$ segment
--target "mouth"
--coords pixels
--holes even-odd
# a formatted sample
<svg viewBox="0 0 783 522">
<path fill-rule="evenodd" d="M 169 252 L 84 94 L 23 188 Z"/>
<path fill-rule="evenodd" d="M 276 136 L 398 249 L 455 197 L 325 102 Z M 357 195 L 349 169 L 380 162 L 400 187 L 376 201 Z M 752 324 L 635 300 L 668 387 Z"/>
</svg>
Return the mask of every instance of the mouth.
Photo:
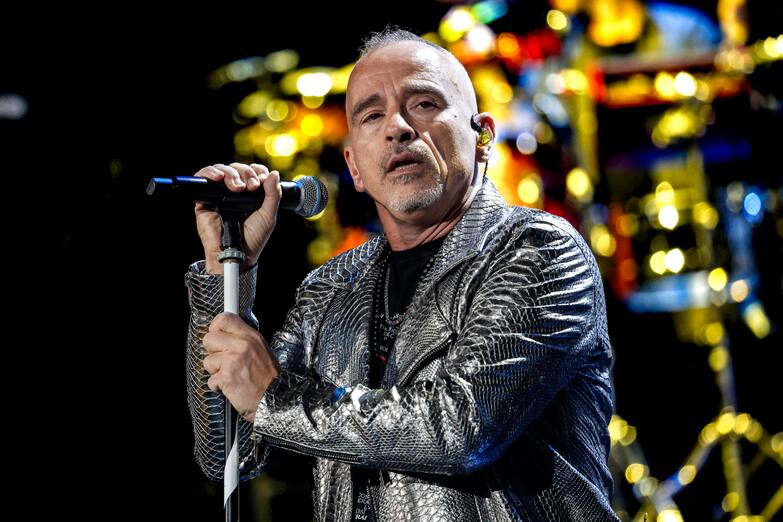
<svg viewBox="0 0 783 522">
<path fill-rule="evenodd" d="M 387 167 L 387 174 L 392 175 L 416 172 L 422 167 L 423 162 L 418 159 L 415 155 L 408 153 L 393 156 Z"/>
</svg>

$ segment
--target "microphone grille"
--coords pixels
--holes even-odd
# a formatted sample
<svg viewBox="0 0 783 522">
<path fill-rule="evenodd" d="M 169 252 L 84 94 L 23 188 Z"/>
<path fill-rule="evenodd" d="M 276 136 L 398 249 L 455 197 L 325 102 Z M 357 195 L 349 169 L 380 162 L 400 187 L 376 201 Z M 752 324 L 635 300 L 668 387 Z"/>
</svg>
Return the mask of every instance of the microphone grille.
<svg viewBox="0 0 783 522">
<path fill-rule="evenodd" d="M 310 217 L 315 215 L 324 210 L 328 202 L 328 192 L 325 185 L 318 178 L 311 176 L 306 176 L 297 180 L 301 190 L 301 202 L 296 212 L 305 217 Z"/>
</svg>

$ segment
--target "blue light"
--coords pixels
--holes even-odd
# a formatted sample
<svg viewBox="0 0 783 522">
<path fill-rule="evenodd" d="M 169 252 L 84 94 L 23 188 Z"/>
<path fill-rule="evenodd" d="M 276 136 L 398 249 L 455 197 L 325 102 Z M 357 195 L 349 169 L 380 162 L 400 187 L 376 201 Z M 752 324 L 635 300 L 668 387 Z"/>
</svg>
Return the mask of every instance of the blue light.
<svg viewBox="0 0 783 522">
<path fill-rule="evenodd" d="M 746 213 L 750 216 L 754 217 L 758 215 L 761 210 L 762 204 L 760 199 L 757 193 L 753 192 L 749 192 L 744 199 L 744 209 Z"/>
<path fill-rule="evenodd" d="M 495 20 L 504 16 L 509 11 L 505 1 L 501 0 L 488 0 L 475 4 L 472 8 L 472 12 L 477 19 L 482 23 L 487 24 Z"/>
</svg>

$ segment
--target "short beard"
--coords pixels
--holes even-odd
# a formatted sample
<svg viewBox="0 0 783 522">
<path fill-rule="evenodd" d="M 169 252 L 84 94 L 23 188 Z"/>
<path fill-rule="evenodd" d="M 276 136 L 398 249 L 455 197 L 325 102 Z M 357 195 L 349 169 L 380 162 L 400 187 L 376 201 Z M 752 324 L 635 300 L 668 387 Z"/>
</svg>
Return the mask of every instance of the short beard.
<svg viewBox="0 0 783 522">
<path fill-rule="evenodd" d="M 443 182 L 438 176 L 434 176 L 427 179 L 435 184 L 423 188 L 410 195 L 399 195 L 395 194 L 387 201 L 386 205 L 389 210 L 405 214 L 409 214 L 429 207 L 442 198 L 445 187 Z M 393 178 L 391 184 L 397 186 L 405 185 L 412 182 L 421 175 L 412 174 L 410 175 L 403 175 Z"/>
</svg>

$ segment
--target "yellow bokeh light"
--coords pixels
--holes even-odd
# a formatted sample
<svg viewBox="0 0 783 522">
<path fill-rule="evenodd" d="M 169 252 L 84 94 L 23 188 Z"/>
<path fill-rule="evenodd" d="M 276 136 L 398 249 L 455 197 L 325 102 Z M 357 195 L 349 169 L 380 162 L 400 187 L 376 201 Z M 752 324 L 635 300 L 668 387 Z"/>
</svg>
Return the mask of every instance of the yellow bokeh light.
<svg viewBox="0 0 783 522">
<path fill-rule="evenodd" d="M 621 437 L 620 441 L 622 445 L 627 446 L 634 442 L 636 438 L 637 434 L 636 428 L 633 426 L 628 426 L 626 434 L 622 437 Z"/>
<path fill-rule="evenodd" d="M 724 369 L 728 361 L 729 356 L 728 352 L 726 348 L 722 346 L 715 346 L 710 352 L 708 358 L 708 362 L 711 368 L 714 372 L 718 372 Z"/>
<path fill-rule="evenodd" d="M 256 91 L 243 99 L 238 106 L 238 112 L 245 117 L 256 117 L 264 112 L 269 101 L 270 96 L 266 93 L 260 91 Z"/>
<path fill-rule="evenodd" d="M 323 130 L 323 119 L 317 114 L 312 113 L 304 116 L 300 123 L 300 128 L 303 134 L 307 136 L 314 137 L 320 135 Z"/>
<path fill-rule="evenodd" d="M 655 89 L 662 98 L 673 98 L 675 95 L 674 79 L 671 74 L 664 72 L 660 72 L 655 76 L 654 85 Z"/>
<path fill-rule="evenodd" d="M 749 293 L 749 289 L 748 285 L 746 281 L 741 279 L 733 282 L 730 286 L 730 294 L 732 299 L 736 302 L 742 302 L 748 297 Z"/>
<path fill-rule="evenodd" d="M 743 318 L 754 335 L 758 338 L 764 338 L 770 333 L 771 325 L 769 320 L 762 307 L 757 301 L 748 306 L 743 312 Z"/>
<path fill-rule="evenodd" d="M 707 102 L 711 100 L 712 96 L 712 91 L 708 83 L 702 80 L 697 80 L 696 85 L 696 91 L 694 96 L 701 101 Z"/>
<path fill-rule="evenodd" d="M 513 90 L 509 84 L 505 82 L 499 82 L 492 86 L 491 94 L 494 101 L 502 104 L 509 103 L 513 98 Z"/>
<path fill-rule="evenodd" d="M 556 31 L 562 31 L 568 28 L 568 19 L 566 15 L 561 11 L 554 9 L 548 12 L 546 18 L 547 25 L 552 29 Z"/>
<path fill-rule="evenodd" d="M 712 322 L 707 325 L 704 330 L 704 337 L 708 344 L 712 345 L 716 345 L 722 341 L 724 334 L 724 330 L 723 325 L 719 322 Z"/>
<path fill-rule="evenodd" d="M 774 451 L 779 454 L 783 453 L 783 432 L 777 433 L 771 438 L 770 444 L 773 450 Z"/>
<path fill-rule="evenodd" d="M 298 145 L 296 138 L 289 134 L 280 134 L 276 135 L 270 135 L 265 142 L 265 148 L 268 155 L 275 157 L 286 157 L 291 156 L 297 151 Z"/>
<path fill-rule="evenodd" d="M 609 430 L 610 438 L 615 441 L 619 441 L 621 439 L 626 436 L 628 428 L 627 422 L 621 418 L 615 415 L 610 421 L 608 429 Z"/>
<path fill-rule="evenodd" d="M 771 58 L 775 58 L 779 57 L 778 46 L 778 39 L 771 37 L 767 37 L 763 43 L 763 47 L 766 54 Z"/>
<path fill-rule="evenodd" d="M 679 72 L 674 79 L 674 90 L 681 96 L 688 97 L 695 96 L 697 89 L 696 79 L 690 74 L 686 72 Z"/>
<path fill-rule="evenodd" d="M 744 434 L 748 430 L 751 425 L 752 420 L 749 414 L 743 413 L 737 415 L 735 419 L 734 431 L 738 434 Z"/>
<path fill-rule="evenodd" d="M 282 73 L 297 67 L 299 60 L 299 56 L 295 51 L 288 49 L 271 53 L 266 56 L 264 64 L 269 71 L 277 73 Z"/>
<path fill-rule="evenodd" d="M 298 79 L 296 84 L 298 92 L 304 96 L 311 97 L 323 97 L 329 92 L 332 86 L 332 80 L 329 74 L 321 72 L 316 73 L 310 73 L 302 74 Z"/>
<path fill-rule="evenodd" d="M 722 509 L 726 512 L 730 512 L 735 510 L 738 505 L 739 501 L 739 494 L 735 492 L 731 492 L 724 496 L 721 505 Z"/>
<path fill-rule="evenodd" d="M 637 484 L 638 490 L 641 495 L 645 497 L 652 496 L 658 486 L 658 481 L 651 477 L 647 477 L 640 480 Z"/>
<path fill-rule="evenodd" d="M 332 256 L 332 247 L 327 239 L 317 238 L 310 242 L 307 248 L 307 252 L 308 260 L 313 264 L 322 264 Z"/>
<path fill-rule="evenodd" d="M 719 218 L 717 211 L 708 203 L 704 202 L 698 202 L 693 208 L 693 217 L 696 222 L 709 229 L 714 229 L 717 225 Z"/>
<path fill-rule="evenodd" d="M 755 421 L 751 421 L 746 433 L 744 435 L 749 441 L 755 443 L 764 435 L 764 431 L 762 427 L 759 423 Z"/>
<path fill-rule="evenodd" d="M 714 422 L 710 422 L 704 427 L 700 433 L 699 438 L 701 443 L 705 445 L 709 445 L 716 441 L 718 437 L 718 433 Z"/>
<path fill-rule="evenodd" d="M 323 96 L 302 96 L 302 102 L 304 106 L 310 109 L 316 109 L 322 105 L 325 99 Z"/>
<path fill-rule="evenodd" d="M 278 122 L 285 120 L 288 115 L 289 111 L 288 103 L 283 100 L 277 100 L 272 101 L 267 104 L 265 112 L 270 120 Z"/>
<path fill-rule="evenodd" d="M 733 430 L 735 418 L 734 414 L 730 412 L 727 412 L 720 415 L 716 424 L 717 431 L 722 435 L 726 435 Z"/>
<path fill-rule="evenodd" d="M 682 515 L 678 509 L 665 509 L 658 514 L 656 521 L 659 522 L 683 522 Z"/>
<path fill-rule="evenodd" d="M 469 8 L 463 7 L 455 7 L 444 18 L 439 27 L 439 32 L 442 38 L 447 42 L 454 42 L 460 39 L 466 33 L 476 25 L 476 21 Z"/>
<path fill-rule="evenodd" d="M 566 13 L 573 13 L 577 11 L 582 5 L 583 0 L 551 0 L 550 4 L 555 8 Z"/>
<path fill-rule="evenodd" d="M 655 196 L 656 200 L 659 205 L 663 205 L 672 204 L 674 201 L 674 191 L 672 185 L 669 183 L 664 181 L 657 185 L 655 191 Z"/>
<path fill-rule="evenodd" d="M 658 251 L 650 256 L 649 264 L 651 269 L 657 274 L 662 275 L 666 270 L 666 266 L 665 262 L 666 254 L 664 251 Z"/>
<path fill-rule="evenodd" d="M 577 125 L 580 131 L 585 134 L 595 134 L 598 127 L 598 120 L 595 114 L 591 111 L 583 111 L 579 116 L 577 120 Z"/>
<path fill-rule="evenodd" d="M 586 171 L 582 168 L 576 167 L 569 172 L 566 178 L 566 186 L 569 192 L 579 201 L 583 202 L 588 201 L 592 198 L 593 190 L 592 183 Z"/>
<path fill-rule="evenodd" d="M 673 229 L 677 226 L 679 219 L 679 214 L 676 208 L 672 205 L 665 205 L 659 210 L 658 217 L 658 221 L 664 228 L 669 229 Z"/>
<path fill-rule="evenodd" d="M 536 174 L 531 174 L 524 177 L 519 183 L 517 188 L 517 192 L 521 201 L 526 204 L 531 205 L 537 203 L 541 196 L 540 178 Z"/>
<path fill-rule="evenodd" d="M 595 252 L 602 256 L 607 257 L 611 256 L 614 252 L 616 248 L 616 240 L 609 232 L 606 226 L 602 225 L 596 225 L 592 227 L 590 234 L 591 244 Z"/>
<path fill-rule="evenodd" d="M 684 466 L 679 470 L 678 475 L 678 480 L 680 484 L 685 485 L 690 483 L 694 480 L 696 473 L 696 468 L 693 464 L 689 464 Z"/>
<path fill-rule="evenodd" d="M 678 273 L 683 268 L 684 264 L 684 255 L 682 251 L 678 248 L 674 248 L 665 254 L 664 264 L 666 268 L 670 271 L 674 273 Z"/>
<path fill-rule="evenodd" d="M 632 484 L 637 482 L 646 476 L 648 472 L 647 466 L 640 463 L 632 463 L 626 468 L 625 472 L 625 476 L 627 481 Z"/>
<path fill-rule="evenodd" d="M 561 72 L 561 76 L 567 88 L 571 91 L 577 94 L 586 94 L 588 87 L 587 79 L 583 72 L 577 69 L 565 69 Z"/>
<path fill-rule="evenodd" d="M 708 278 L 708 286 L 715 291 L 720 291 L 724 289 L 728 281 L 728 277 L 726 272 L 723 268 L 719 267 L 714 269 L 709 273 Z"/>
<path fill-rule="evenodd" d="M 587 82 L 587 78 L 583 72 L 578 69 L 563 69 L 560 74 L 566 87 L 572 92 L 576 94 L 586 94 L 588 85 Z"/>
</svg>

